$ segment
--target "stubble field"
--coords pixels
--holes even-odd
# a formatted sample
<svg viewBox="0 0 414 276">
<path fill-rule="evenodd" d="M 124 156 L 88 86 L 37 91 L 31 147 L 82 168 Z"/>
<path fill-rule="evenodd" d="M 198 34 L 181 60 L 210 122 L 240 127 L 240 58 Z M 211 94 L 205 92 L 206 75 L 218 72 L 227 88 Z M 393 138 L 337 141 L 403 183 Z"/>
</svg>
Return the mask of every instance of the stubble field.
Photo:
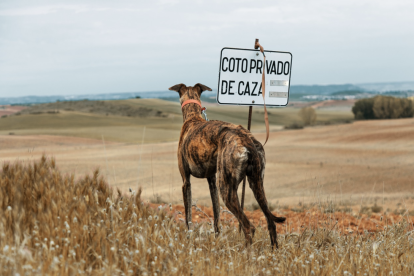
<svg viewBox="0 0 414 276">
<path fill-rule="evenodd" d="M 216 237 L 212 232 L 209 190 L 205 180 L 192 178 L 194 225 L 192 233 L 185 230 L 182 213 L 181 177 L 178 173 L 176 157 L 177 141 L 182 120 L 178 105 L 154 100 L 145 102 L 133 100 L 123 104 L 140 104 L 154 111 L 151 116 L 110 114 L 89 111 L 67 110 L 51 113 L 23 114 L 0 119 L 0 160 L 2 164 L 17 163 L 13 172 L 3 166 L 0 179 L 2 187 L 1 260 L 4 274 L 51 274 L 69 275 L 78 273 L 143 275 L 198 274 L 247 274 L 342 275 L 383 275 L 412 273 L 413 246 L 414 174 L 414 119 L 355 122 L 340 124 L 353 118 L 348 111 L 317 110 L 321 125 L 298 130 L 283 130 L 282 123 L 299 121 L 296 108 L 271 109 L 272 134 L 265 148 L 267 162 L 265 180 L 266 195 L 275 213 L 287 217 L 287 223 L 278 227 L 280 249 L 272 252 L 264 219 L 254 202 L 251 192 L 247 189 L 247 215 L 258 228 L 252 247 L 246 247 L 243 235 L 238 233 L 234 217 L 222 206 L 222 233 Z M 247 109 L 209 106 L 209 117 L 245 125 Z M 262 114 L 257 110 L 253 117 L 254 133 L 260 141 L 264 140 Z M 38 161 L 44 153 L 57 159 L 56 164 L 50 160 Z M 111 187 L 119 189 L 122 196 L 112 195 L 105 182 Z M 128 189 L 137 190 L 142 187 L 142 193 L 132 195 Z M 9 193 L 22 194 L 27 189 L 33 192 L 11 197 Z M 33 162 L 37 162 L 38 171 L 33 171 Z M 98 168 L 102 180 L 93 172 Z M 39 203 L 23 203 L 35 200 Z"/>
</svg>

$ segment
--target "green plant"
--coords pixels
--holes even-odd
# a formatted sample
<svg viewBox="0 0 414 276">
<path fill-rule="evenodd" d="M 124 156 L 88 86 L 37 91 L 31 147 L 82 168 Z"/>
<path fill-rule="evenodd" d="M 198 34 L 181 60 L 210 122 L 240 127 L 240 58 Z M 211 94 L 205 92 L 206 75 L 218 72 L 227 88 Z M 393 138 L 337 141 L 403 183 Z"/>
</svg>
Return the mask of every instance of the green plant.
<svg viewBox="0 0 414 276">
<path fill-rule="evenodd" d="M 373 113 L 374 98 L 368 98 L 366 99 L 361 99 L 355 102 L 354 107 L 353 105 L 352 111 L 354 114 L 356 120 L 372 119 L 376 119 L 374 112 Z"/>
</svg>

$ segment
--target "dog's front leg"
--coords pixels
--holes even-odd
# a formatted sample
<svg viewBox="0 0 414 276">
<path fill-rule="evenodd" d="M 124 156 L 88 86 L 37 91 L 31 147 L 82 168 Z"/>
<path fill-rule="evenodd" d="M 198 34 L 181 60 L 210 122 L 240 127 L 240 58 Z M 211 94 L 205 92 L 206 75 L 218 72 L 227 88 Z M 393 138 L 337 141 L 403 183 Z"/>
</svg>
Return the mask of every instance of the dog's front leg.
<svg viewBox="0 0 414 276">
<path fill-rule="evenodd" d="M 216 179 L 215 174 L 214 176 L 207 178 L 209 186 L 212 202 L 213 207 L 214 219 L 214 230 L 216 234 L 216 236 L 219 232 L 219 221 L 220 215 L 218 191 L 216 183 Z"/>
<path fill-rule="evenodd" d="M 190 176 L 189 176 L 184 179 L 183 187 L 182 187 L 185 210 L 186 222 L 188 229 L 191 229 L 192 221 L 192 204 L 191 189 Z"/>
</svg>

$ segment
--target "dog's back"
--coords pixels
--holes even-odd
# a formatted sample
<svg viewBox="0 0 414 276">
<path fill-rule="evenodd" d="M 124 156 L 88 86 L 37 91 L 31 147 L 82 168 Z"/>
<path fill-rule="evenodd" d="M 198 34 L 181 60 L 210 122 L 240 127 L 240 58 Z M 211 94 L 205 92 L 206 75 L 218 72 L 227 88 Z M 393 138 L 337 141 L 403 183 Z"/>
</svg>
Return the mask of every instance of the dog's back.
<svg viewBox="0 0 414 276">
<path fill-rule="evenodd" d="M 197 118 L 193 120 L 189 120 L 184 123 L 181 131 L 178 156 L 185 160 L 193 176 L 200 178 L 206 178 L 216 173 L 218 165 L 217 160 L 219 154 L 227 153 L 221 156 L 223 162 L 234 165 L 232 174 L 237 174 L 241 179 L 246 175 L 255 175 L 258 173 L 262 176 L 264 169 L 265 161 L 263 147 L 253 136 L 250 132 L 241 126 L 221 121 L 206 121 Z"/>
</svg>

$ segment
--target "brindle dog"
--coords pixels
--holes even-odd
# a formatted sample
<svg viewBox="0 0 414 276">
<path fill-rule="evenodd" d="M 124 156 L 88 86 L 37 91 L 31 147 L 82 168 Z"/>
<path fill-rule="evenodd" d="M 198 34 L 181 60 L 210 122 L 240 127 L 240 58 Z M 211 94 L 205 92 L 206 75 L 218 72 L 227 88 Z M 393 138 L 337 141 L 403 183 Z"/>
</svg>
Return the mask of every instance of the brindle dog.
<svg viewBox="0 0 414 276">
<path fill-rule="evenodd" d="M 183 194 L 187 227 L 192 219 L 191 209 L 192 205 L 190 175 L 199 178 L 207 178 L 211 195 L 214 215 L 214 232 L 219 233 L 218 223 L 220 214 L 218 192 L 218 187 L 223 200 L 228 209 L 235 215 L 241 225 L 248 243 L 251 244 L 255 229 L 241 209 L 237 193 L 238 186 L 242 179 L 247 176 L 250 187 L 266 218 L 272 246 L 278 247 L 275 223 L 283 223 L 286 218 L 274 216 L 269 209 L 264 190 L 263 182 L 265 167 L 265 154 L 262 144 L 247 130 L 243 127 L 221 121 L 205 121 L 201 115 L 201 104 L 189 103 L 182 107 L 183 118 L 184 122 L 181 131 L 178 149 L 178 160 L 179 170 L 183 180 Z M 188 100 L 195 100 L 199 102 L 201 93 L 206 90 L 211 91 L 209 87 L 197 83 L 194 87 L 188 87 L 182 83 L 168 88 L 179 93 L 181 105 Z"/>
</svg>

